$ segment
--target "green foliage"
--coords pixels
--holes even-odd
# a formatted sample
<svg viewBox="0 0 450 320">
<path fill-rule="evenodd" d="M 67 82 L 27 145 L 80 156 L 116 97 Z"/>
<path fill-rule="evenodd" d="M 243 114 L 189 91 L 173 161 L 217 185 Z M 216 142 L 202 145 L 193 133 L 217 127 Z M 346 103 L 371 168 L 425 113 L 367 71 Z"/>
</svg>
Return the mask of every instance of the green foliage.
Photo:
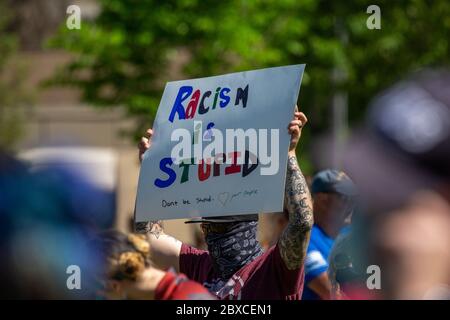
<svg viewBox="0 0 450 320">
<path fill-rule="evenodd" d="M 11 61 L 16 51 L 17 45 L 17 40 L 15 35 L 5 30 L 11 18 L 10 12 L 7 9 L 4 4 L 0 4 L 0 12 L 3 12 L 0 16 L 0 148 L 6 150 L 11 151 L 20 139 L 23 133 L 23 110 L 20 109 L 20 105 L 30 100 L 23 87 L 24 73 L 23 66 L 16 62 Z"/>
<path fill-rule="evenodd" d="M 187 59 L 182 72 L 174 76 L 180 78 L 201 77 L 230 72 L 290 64 L 307 63 L 306 71 L 299 99 L 300 107 L 309 115 L 313 135 L 330 126 L 330 101 L 336 90 L 348 91 L 350 121 L 355 122 L 363 116 L 368 102 L 373 95 L 411 71 L 427 66 L 449 65 L 450 2 L 446 0 L 420 0 L 376 1 L 381 10 L 381 30 L 370 30 L 365 26 L 368 15 L 365 10 L 373 1 L 353 0 L 346 1 L 286 0 L 231 0 L 225 1 L 203 0 L 101 0 L 102 12 L 94 23 L 83 22 L 81 30 L 73 31 L 62 28 L 58 37 L 53 40 L 52 45 L 64 48 L 76 54 L 75 60 L 58 74 L 56 82 L 74 85 L 81 88 L 86 100 L 100 106 L 124 106 L 129 114 L 141 116 L 143 126 L 149 126 L 155 114 L 164 83 L 174 79 L 171 67 L 185 55 Z M 340 71 L 341 78 L 332 78 L 335 71 Z"/>
</svg>

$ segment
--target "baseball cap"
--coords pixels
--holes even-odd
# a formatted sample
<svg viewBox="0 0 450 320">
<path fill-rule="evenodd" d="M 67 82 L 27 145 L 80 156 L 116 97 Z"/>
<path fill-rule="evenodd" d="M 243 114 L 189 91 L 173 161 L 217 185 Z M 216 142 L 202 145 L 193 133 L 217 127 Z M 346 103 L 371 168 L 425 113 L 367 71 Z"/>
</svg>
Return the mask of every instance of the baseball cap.
<svg viewBox="0 0 450 320">
<path fill-rule="evenodd" d="M 337 193 L 344 196 L 352 197 L 357 195 L 357 191 L 353 181 L 349 178 L 347 174 L 342 171 L 332 169 L 329 169 L 318 172 L 313 178 L 311 187 L 311 191 L 313 194 L 318 193 Z"/>
<path fill-rule="evenodd" d="M 193 218 L 185 222 L 186 224 L 195 223 L 223 223 L 244 222 L 257 221 L 258 219 L 258 214 L 245 214 L 243 215 L 222 216 L 210 217 L 199 217 Z"/>
</svg>

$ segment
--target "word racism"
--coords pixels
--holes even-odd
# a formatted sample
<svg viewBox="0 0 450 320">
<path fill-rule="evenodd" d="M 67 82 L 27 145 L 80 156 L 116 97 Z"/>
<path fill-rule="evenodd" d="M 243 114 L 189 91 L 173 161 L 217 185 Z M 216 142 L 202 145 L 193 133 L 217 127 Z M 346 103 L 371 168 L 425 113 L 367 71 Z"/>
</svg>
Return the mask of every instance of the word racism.
<svg viewBox="0 0 450 320">
<path fill-rule="evenodd" d="M 202 95 L 200 89 L 194 90 L 192 86 L 182 86 L 179 90 L 170 114 L 169 117 L 169 121 L 173 123 L 176 113 L 178 116 L 179 120 L 189 119 L 193 119 L 198 109 L 198 114 L 202 115 L 208 113 L 212 108 L 212 110 L 216 109 L 217 103 L 222 109 L 228 106 L 231 100 L 230 94 L 231 89 L 226 87 L 222 88 L 220 87 L 216 88 L 213 98 L 211 96 L 213 91 L 205 91 Z M 241 101 L 244 109 L 247 104 L 249 85 L 247 85 L 244 89 L 238 88 L 235 95 L 234 105 L 238 105 Z M 187 105 L 186 109 L 183 104 L 190 96 L 191 98 Z"/>
</svg>

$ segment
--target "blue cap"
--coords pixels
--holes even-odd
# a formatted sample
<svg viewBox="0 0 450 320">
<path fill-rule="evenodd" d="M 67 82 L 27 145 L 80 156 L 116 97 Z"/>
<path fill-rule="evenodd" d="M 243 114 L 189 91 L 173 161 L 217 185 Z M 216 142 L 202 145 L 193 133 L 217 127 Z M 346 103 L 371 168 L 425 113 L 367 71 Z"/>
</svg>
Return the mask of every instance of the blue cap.
<svg viewBox="0 0 450 320">
<path fill-rule="evenodd" d="M 347 174 L 342 171 L 335 170 L 331 169 L 327 169 L 319 172 L 313 178 L 311 187 L 311 191 L 313 194 L 318 193 L 337 193 L 348 197 L 352 197 L 357 195 L 356 187 L 353 182 L 348 176 Z"/>
</svg>

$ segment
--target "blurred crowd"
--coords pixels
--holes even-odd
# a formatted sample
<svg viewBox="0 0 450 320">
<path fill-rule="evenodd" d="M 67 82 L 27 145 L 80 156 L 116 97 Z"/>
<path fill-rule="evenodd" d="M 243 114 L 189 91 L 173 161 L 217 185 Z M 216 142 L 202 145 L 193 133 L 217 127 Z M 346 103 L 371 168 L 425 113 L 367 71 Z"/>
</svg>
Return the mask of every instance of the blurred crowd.
<svg viewBox="0 0 450 320">
<path fill-rule="evenodd" d="M 309 238 L 298 274 L 302 279 L 290 295 L 306 299 L 450 299 L 450 73 L 445 70 L 425 70 L 409 77 L 373 98 L 365 123 L 354 131 L 344 150 L 344 164 L 342 168 L 327 168 L 316 173 L 308 183 L 311 194 L 314 223 L 307 233 Z M 255 217 L 200 219 L 202 231 L 197 238 L 208 251 L 189 248 L 157 229 L 163 224 L 152 222 L 136 226 L 136 233 L 127 234 L 110 229 L 113 217 L 112 209 L 104 204 L 105 194 L 76 172 L 57 163 L 47 168 L 33 168 L 5 153 L 0 152 L 0 298 L 77 299 L 188 299 L 242 298 L 228 291 L 226 296 L 217 293 L 231 281 L 231 292 L 238 284 L 256 290 L 264 286 L 241 281 L 236 275 L 240 269 L 250 267 L 268 255 L 279 242 L 289 223 L 289 212 L 262 214 L 270 234 L 261 245 L 253 238 L 259 220 Z M 81 271 L 80 289 L 70 290 L 68 266 L 77 265 Z M 283 276 L 257 280 L 284 287 L 276 282 L 288 281 L 289 265 Z M 206 283 L 207 273 L 213 271 L 222 274 L 221 282 Z M 236 239 L 231 246 L 217 245 L 224 233 Z M 257 295 L 247 295 L 261 299 L 274 299 L 272 293 L 260 289 Z M 156 249 L 161 239 L 172 245 L 157 250 L 171 253 L 161 257 Z M 199 265 L 180 268 L 181 261 L 187 264 L 187 254 Z M 148 135 L 141 146 L 142 152 L 151 145 Z M 327 147 L 319 146 L 321 157 L 327 157 Z M 246 255 L 234 248 L 243 244 L 247 249 Z M 281 263 L 273 257 L 270 263 Z"/>
</svg>

